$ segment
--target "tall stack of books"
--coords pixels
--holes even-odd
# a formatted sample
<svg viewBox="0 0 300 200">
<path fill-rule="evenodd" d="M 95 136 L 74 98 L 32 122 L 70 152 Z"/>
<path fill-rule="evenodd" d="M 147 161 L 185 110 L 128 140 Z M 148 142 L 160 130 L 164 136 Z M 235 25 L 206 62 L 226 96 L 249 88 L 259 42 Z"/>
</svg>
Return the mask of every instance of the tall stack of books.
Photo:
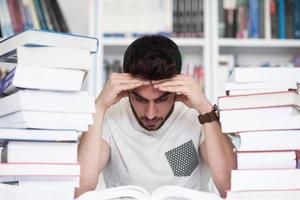
<svg viewBox="0 0 300 200">
<path fill-rule="evenodd" d="M 300 199 L 300 170 L 297 166 L 297 152 L 300 148 L 300 96 L 297 91 L 299 91 L 300 73 L 300 68 L 294 68 L 250 67 L 248 68 L 235 68 L 230 78 L 230 82 L 225 85 L 227 96 L 219 97 L 218 102 L 220 110 L 220 119 L 223 133 L 236 133 L 240 138 L 240 144 L 237 148 L 237 169 L 232 170 L 231 179 L 231 190 L 228 192 L 227 199 L 243 199 L 247 198 L 260 199 Z"/>
<path fill-rule="evenodd" d="M 1 80 L 0 92 L 2 96 L 0 100 L 0 138 L 2 149 L 0 168 L 0 194 L 8 199 L 45 199 L 60 200 L 73 199 L 74 190 L 79 184 L 80 167 L 77 161 L 77 146 L 78 136 L 84 131 L 88 131 L 88 125 L 93 123 L 92 114 L 95 110 L 94 103 L 94 98 L 88 95 L 87 91 L 81 91 L 81 86 L 91 64 L 91 55 L 97 51 L 98 43 L 97 39 L 88 37 L 35 30 L 28 30 L 0 42 L 0 61 L 10 66 L 11 70 L 5 78 Z M 12 184 L 3 186 L 5 184 Z"/>
</svg>

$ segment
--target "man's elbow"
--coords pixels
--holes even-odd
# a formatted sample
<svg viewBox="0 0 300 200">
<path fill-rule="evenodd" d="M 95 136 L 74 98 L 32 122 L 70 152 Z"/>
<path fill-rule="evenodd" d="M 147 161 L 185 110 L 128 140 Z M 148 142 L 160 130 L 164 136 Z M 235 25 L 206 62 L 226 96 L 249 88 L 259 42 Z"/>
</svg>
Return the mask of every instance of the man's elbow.
<svg viewBox="0 0 300 200">
<path fill-rule="evenodd" d="M 74 193 L 75 198 L 79 198 L 78 197 L 86 192 L 90 191 L 95 190 L 95 189 L 97 185 L 97 183 L 91 182 L 90 183 L 82 184 L 79 185 L 81 186 L 75 189 L 75 195 Z"/>
</svg>

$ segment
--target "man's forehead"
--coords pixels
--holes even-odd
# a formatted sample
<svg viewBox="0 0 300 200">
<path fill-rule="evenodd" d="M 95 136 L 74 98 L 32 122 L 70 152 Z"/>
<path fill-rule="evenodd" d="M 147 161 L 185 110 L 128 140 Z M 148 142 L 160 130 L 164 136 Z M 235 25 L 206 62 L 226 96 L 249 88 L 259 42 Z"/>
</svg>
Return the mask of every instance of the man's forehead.
<svg viewBox="0 0 300 200">
<path fill-rule="evenodd" d="M 136 88 L 130 91 L 134 94 L 134 95 L 142 97 L 146 99 L 153 100 L 167 95 L 171 93 L 167 92 L 161 91 L 156 88 L 153 87 L 153 85 L 148 85 L 150 86 L 144 86 L 137 88 Z"/>
</svg>

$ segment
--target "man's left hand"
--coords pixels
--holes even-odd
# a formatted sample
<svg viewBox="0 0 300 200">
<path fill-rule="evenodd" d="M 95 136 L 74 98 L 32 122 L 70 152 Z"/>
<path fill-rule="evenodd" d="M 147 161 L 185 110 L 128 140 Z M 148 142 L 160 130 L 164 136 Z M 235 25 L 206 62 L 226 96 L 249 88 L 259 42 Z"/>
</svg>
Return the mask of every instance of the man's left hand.
<svg viewBox="0 0 300 200">
<path fill-rule="evenodd" d="M 180 101 L 182 102 L 189 107 L 192 108 L 196 109 L 200 114 L 203 114 L 211 111 L 212 107 L 211 103 L 209 101 L 202 91 L 202 89 L 198 83 L 191 77 L 186 75 L 181 75 L 181 74 L 173 77 L 169 79 L 158 80 L 156 81 L 151 81 L 154 87 L 162 91 L 168 92 L 177 93 L 176 100 L 176 101 Z"/>
</svg>

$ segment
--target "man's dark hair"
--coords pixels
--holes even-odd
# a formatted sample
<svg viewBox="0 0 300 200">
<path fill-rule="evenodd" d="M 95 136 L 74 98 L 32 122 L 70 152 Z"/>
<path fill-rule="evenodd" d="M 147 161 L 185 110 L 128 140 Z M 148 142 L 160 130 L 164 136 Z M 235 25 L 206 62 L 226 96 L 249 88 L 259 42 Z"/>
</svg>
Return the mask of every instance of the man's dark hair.
<svg viewBox="0 0 300 200">
<path fill-rule="evenodd" d="M 180 73 L 181 69 L 182 62 L 181 55 L 179 51 L 178 46 L 170 39 L 164 36 L 160 35 L 146 35 L 136 40 L 131 44 L 129 46 L 124 54 L 123 69 L 124 73 L 129 73 L 133 75 L 137 75 L 149 80 L 156 80 L 168 78 Z"/>
</svg>

